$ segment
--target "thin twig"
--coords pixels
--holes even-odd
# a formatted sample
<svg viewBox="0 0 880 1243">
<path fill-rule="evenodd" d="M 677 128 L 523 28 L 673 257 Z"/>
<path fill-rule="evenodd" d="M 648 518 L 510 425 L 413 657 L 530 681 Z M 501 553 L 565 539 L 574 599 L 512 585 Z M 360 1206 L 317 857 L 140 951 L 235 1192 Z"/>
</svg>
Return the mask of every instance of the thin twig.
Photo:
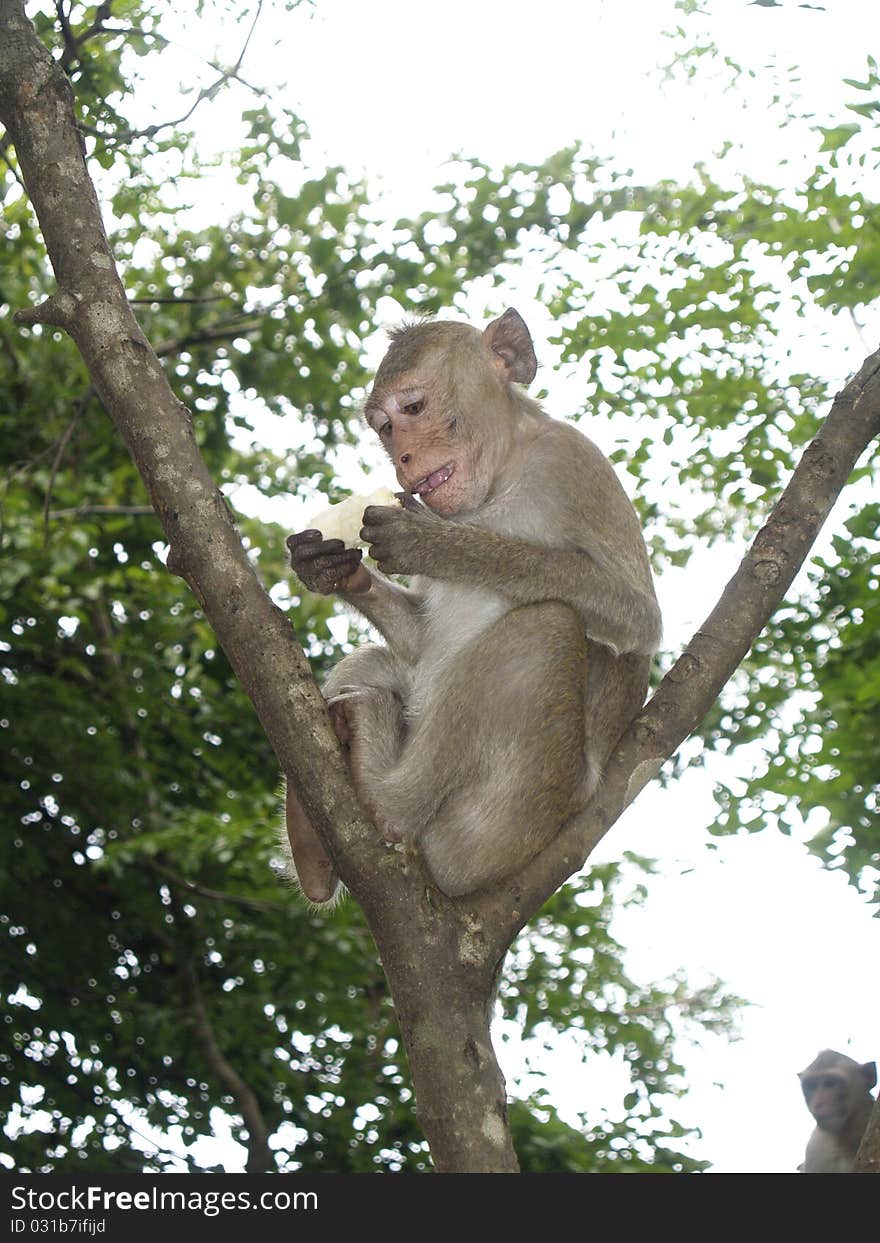
<svg viewBox="0 0 880 1243">
<path fill-rule="evenodd" d="M 64 51 L 61 58 L 61 63 L 66 67 L 72 62 L 77 53 L 77 42 L 68 19 L 68 14 L 65 10 L 63 0 L 55 0 L 55 8 L 64 44 Z"/>
<path fill-rule="evenodd" d="M 166 36 L 157 31 L 148 30 L 138 26 L 112 26 L 102 23 L 99 29 L 95 28 L 92 32 L 110 35 L 118 34 L 123 36 L 136 35 L 141 38 L 154 40 L 164 47 L 172 46 L 173 41 Z"/>
<path fill-rule="evenodd" d="M 204 344 L 245 335 L 258 331 L 261 326 L 262 320 L 252 323 L 230 322 L 225 326 L 221 325 L 217 327 L 192 333 L 180 338 L 159 344 L 155 348 L 155 352 L 158 358 L 166 357 L 194 345 Z"/>
<path fill-rule="evenodd" d="M 135 516 L 150 516 L 155 517 L 155 511 L 151 505 L 94 505 L 85 504 L 75 507 L 49 511 L 48 517 L 53 520 L 61 518 L 100 515 Z"/>
<path fill-rule="evenodd" d="M 196 1172 L 205 1173 L 204 1168 L 186 1153 L 180 1154 L 158 1145 L 155 1140 L 148 1136 L 132 1123 L 129 1117 L 123 1114 L 120 1108 L 116 1105 L 116 1110 L 119 1114 L 121 1120 L 129 1131 L 140 1138 L 153 1149 L 154 1153 L 147 1153 L 141 1154 L 148 1159 L 157 1156 L 168 1158 L 184 1163 L 190 1173 Z M 130 1106 L 132 1102 L 124 1102 Z"/>
<path fill-rule="evenodd" d="M 56 0 L 55 6 L 62 32 L 64 46 L 58 62 L 66 74 L 76 65 L 82 63 L 81 52 L 84 45 L 95 35 L 104 32 L 104 21 L 110 14 L 113 0 L 105 0 L 97 9 L 92 24 L 78 35 L 74 34 L 68 19 L 61 6 L 60 0 Z"/>
<path fill-rule="evenodd" d="M 189 1012 L 194 1038 L 207 1065 L 219 1082 L 235 1099 L 248 1132 L 248 1159 L 246 1168 L 248 1172 L 264 1172 L 276 1169 L 268 1142 L 270 1135 L 258 1099 L 249 1085 L 226 1058 L 217 1042 L 207 1008 L 204 1001 L 197 973 L 191 961 L 179 962 L 179 983 L 184 1004 Z"/>
<path fill-rule="evenodd" d="M 873 346 L 868 340 L 863 327 L 856 316 L 854 309 L 850 307 L 848 311 L 849 316 L 854 328 L 858 339 L 863 348 L 867 351 L 873 350 Z"/>
<path fill-rule="evenodd" d="M 162 876 L 178 888 L 220 902 L 225 902 L 258 911 L 267 912 L 290 913 L 290 906 L 268 900 L 258 900 L 213 889 L 200 883 L 185 878 L 163 864 L 150 860 L 146 865 L 153 871 Z"/>
<path fill-rule="evenodd" d="M 8 358 L 12 367 L 13 373 L 13 387 L 16 389 L 17 393 L 26 391 L 25 387 L 22 383 L 22 365 L 17 353 L 4 328 L 0 325 L 0 346 Z"/>
<path fill-rule="evenodd" d="M 181 304 L 196 304 L 229 301 L 229 295 L 211 295 L 207 296 L 136 297 L 129 297 L 128 302 L 132 305 L 166 304 L 170 305 Z"/>
<path fill-rule="evenodd" d="M 213 62 L 206 62 L 220 74 L 214 82 L 200 90 L 192 106 L 181 117 L 139 129 L 123 130 L 110 133 L 95 127 L 79 122 L 77 127 L 81 132 L 100 139 L 106 143 L 121 143 L 140 138 L 154 138 L 162 129 L 173 128 L 185 124 L 200 105 L 207 99 L 214 98 L 221 88 L 231 80 L 236 80 L 260 96 L 267 92 L 244 81 L 239 75 L 239 70 L 262 11 L 262 0 L 258 1 L 257 7 L 243 46 L 235 63 L 231 69 L 221 69 Z"/>
<path fill-rule="evenodd" d="M 112 7 L 112 0 L 105 0 L 96 10 L 94 19 L 91 25 L 76 38 L 76 43 L 78 49 L 94 35 L 105 31 L 105 21 L 111 15 Z"/>
<path fill-rule="evenodd" d="M 23 179 L 6 153 L 9 146 L 11 146 L 11 141 L 8 135 L 4 133 L 2 141 L 0 141 L 0 156 L 11 173 L 13 178 L 21 188 L 26 195 L 26 188 Z"/>
<path fill-rule="evenodd" d="M 55 480 L 66 448 L 82 416 L 95 395 L 95 389 L 93 385 L 89 385 L 79 402 L 72 418 L 61 438 L 51 467 L 50 476 L 45 495 L 43 511 L 43 541 L 45 547 L 48 543 L 48 533 L 51 498 Z"/>
</svg>

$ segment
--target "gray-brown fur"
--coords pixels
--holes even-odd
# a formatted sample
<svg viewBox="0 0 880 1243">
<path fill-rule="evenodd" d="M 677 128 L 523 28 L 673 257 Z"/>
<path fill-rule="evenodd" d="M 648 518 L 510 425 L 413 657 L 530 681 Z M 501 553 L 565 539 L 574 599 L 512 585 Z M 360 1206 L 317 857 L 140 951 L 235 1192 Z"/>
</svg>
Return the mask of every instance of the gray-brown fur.
<svg viewBox="0 0 880 1243">
<path fill-rule="evenodd" d="M 832 1050 L 823 1050 L 799 1076 L 806 1104 L 817 1125 L 807 1144 L 804 1162 L 799 1168 L 803 1173 L 846 1173 L 852 1171 L 858 1149 L 874 1104 L 871 1092 L 877 1081 L 876 1064 L 872 1062 L 861 1064 L 849 1057 Z"/>
<path fill-rule="evenodd" d="M 408 500 L 402 509 L 370 507 L 361 530 L 379 570 L 305 532 L 290 538 L 293 567 L 309 589 L 337 592 L 381 630 L 388 647 L 361 649 L 337 664 L 324 691 L 345 721 L 355 786 L 384 836 L 419 847 L 439 888 L 453 897 L 487 887 L 524 866 L 595 791 L 609 752 L 644 700 L 651 657 L 659 638 L 660 622 L 645 545 L 635 513 L 604 454 L 575 428 L 551 419 L 515 385 L 533 378 L 537 364 L 527 328 L 515 311 L 509 311 L 482 331 L 460 323 L 418 323 L 396 334 L 365 405 L 366 418 L 385 444 Z M 291 835 L 297 865 L 303 842 L 311 829 L 298 820 Z M 300 878 L 308 895 L 321 901 L 321 877 L 312 893 L 300 867 Z M 387 574 L 410 576 L 410 589 L 391 582 Z"/>
</svg>

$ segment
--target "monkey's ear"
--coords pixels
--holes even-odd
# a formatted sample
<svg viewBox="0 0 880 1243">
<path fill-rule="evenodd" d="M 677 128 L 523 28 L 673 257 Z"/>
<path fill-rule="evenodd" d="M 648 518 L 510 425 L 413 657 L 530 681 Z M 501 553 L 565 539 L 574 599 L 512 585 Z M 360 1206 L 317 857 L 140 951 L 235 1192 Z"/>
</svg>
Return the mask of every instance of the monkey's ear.
<svg viewBox="0 0 880 1243">
<path fill-rule="evenodd" d="M 869 1092 L 877 1084 L 877 1071 L 875 1062 L 869 1062 L 861 1065 L 860 1069 L 865 1081 L 866 1087 Z"/>
<path fill-rule="evenodd" d="M 534 379 L 537 369 L 537 360 L 529 331 L 523 319 L 515 309 L 510 308 L 486 327 L 483 334 L 484 340 L 497 359 L 499 367 L 507 380 L 528 384 Z"/>
</svg>

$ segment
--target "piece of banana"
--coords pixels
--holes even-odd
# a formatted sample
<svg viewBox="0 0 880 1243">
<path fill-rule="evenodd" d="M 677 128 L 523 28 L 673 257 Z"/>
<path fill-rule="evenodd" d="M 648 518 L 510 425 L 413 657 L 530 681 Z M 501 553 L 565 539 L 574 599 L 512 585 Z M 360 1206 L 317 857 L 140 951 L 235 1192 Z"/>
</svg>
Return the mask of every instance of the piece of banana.
<svg viewBox="0 0 880 1243">
<path fill-rule="evenodd" d="M 400 507 L 401 503 L 392 491 L 386 487 L 382 487 L 369 494 L 355 494 L 343 501 L 325 508 L 314 515 L 307 524 L 307 528 L 320 530 L 325 540 L 341 539 L 347 547 L 353 548 L 363 543 L 358 536 L 363 523 L 363 513 L 368 506 L 375 505 Z"/>
</svg>

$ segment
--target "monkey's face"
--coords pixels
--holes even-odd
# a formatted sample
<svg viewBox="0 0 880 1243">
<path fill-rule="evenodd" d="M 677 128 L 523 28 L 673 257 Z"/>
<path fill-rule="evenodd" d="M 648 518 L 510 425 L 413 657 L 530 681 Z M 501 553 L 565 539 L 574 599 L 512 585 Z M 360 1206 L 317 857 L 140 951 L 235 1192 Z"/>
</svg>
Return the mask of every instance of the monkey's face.
<svg viewBox="0 0 880 1243">
<path fill-rule="evenodd" d="M 446 517 L 466 513 L 483 505 L 490 490 L 498 459 L 507 443 L 506 421 L 502 418 L 500 430 L 492 414 L 506 398 L 495 372 L 479 357 L 482 350 L 478 339 L 424 349 L 412 367 L 397 373 L 383 363 L 365 407 L 366 420 L 379 436 L 394 465 L 400 487 L 419 498 L 433 511 Z"/>
<path fill-rule="evenodd" d="M 818 1126 L 822 1130 L 833 1133 L 839 1131 L 844 1125 L 850 1113 L 850 1103 L 846 1078 L 838 1073 L 828 1072 L 811 1076 L 802 1079 L 802 1086 L 806 1103 Z"/>
</svg>

